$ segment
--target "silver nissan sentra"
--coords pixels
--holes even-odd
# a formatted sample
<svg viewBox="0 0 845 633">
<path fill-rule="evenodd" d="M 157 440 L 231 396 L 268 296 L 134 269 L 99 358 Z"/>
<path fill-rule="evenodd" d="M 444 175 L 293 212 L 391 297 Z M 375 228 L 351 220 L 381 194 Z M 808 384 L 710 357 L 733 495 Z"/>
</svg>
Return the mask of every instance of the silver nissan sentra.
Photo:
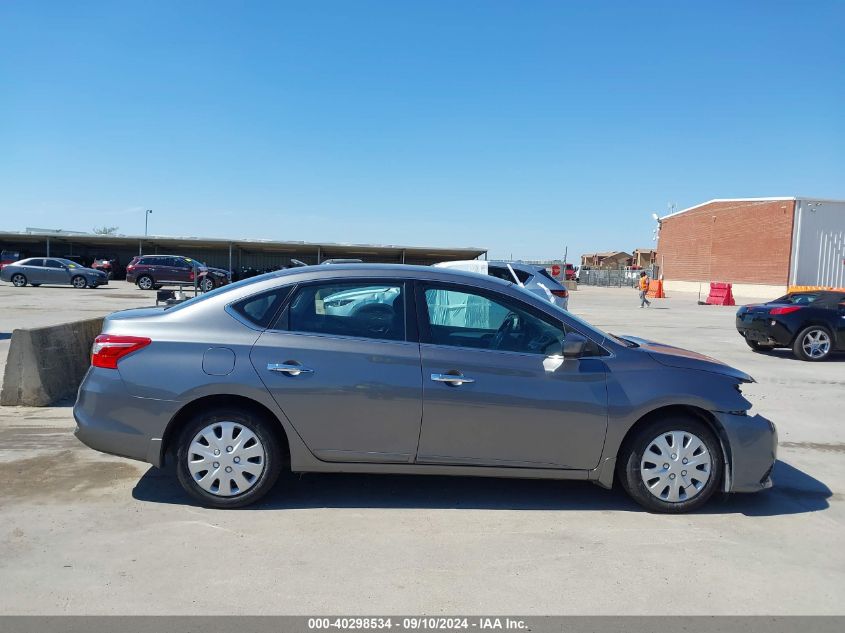
<svg viewBox="0 0 845 633">
<path fill-rule="evenodd" d="M 778 437 L 772 422 L 753 414 L 739 387 L 753 378 L 706 356 L 648 341 L 605 334 L 566 311 L 513 284 L 488 276 L 428 267 L 352 264 L 296 268 L 263 275 L 220 288 L 173 307 L 126 310 L 109 315 L 92 349 L 92 365 L 80 388 L 74 411 L 78 439 L 94 449 L 160 465 L 173 462 L 182 487 L 203 505 L 225 509 L 255 503 L 273 487 L 282 469 L 303 472 L 397 473 L 590 480 L 608 489 L 617 481 L 641 506 L 656 512 L 686 512 L 700 507 L 716 492 L 754 492 L 770 487 Z"/>
</svg>

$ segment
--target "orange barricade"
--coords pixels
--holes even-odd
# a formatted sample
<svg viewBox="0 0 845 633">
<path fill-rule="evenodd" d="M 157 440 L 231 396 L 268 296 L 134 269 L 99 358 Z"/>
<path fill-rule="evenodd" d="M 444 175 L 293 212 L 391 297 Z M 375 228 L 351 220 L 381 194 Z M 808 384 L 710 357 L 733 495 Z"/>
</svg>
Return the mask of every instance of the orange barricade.
<svg viewBox="0 0 845 633">
<path fill-rule="evenodd" d="M 652 280 L 649 284 L 647 295 L 650 298 L 666 298 L 663 287 L 663 284 L 662 280 Z"/>
<path fill-rule="evenodd" d="M 728 283 L 710 283 L 710 291 L 705 304 L 714 305 L 735 306 L 736 304 L 732 292 L 732 284 Z"/>
</svg>

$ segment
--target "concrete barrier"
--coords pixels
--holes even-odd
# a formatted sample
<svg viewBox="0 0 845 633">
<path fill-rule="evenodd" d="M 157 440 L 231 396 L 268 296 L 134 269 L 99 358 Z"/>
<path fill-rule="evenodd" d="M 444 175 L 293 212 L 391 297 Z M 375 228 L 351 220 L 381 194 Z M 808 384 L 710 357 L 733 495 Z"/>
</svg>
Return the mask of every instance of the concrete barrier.
<svg viewBox="0 0 845 633">
<path fill-rule="evenodd" d="M 74 396 L 90 364 L 90 351 L 94 340 L 101 331 L 104 318 L 95 318 L 52 326 L 29 329 L 15 329 L 12 333 L 0 398 L 0 406 L 47 406 L 61 399 Z"/>
</svg>

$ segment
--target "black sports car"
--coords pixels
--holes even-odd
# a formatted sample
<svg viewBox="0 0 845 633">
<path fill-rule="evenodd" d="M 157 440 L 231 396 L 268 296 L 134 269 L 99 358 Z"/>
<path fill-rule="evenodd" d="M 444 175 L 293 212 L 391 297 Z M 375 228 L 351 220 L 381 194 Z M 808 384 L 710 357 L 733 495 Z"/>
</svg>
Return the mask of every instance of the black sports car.
<svg viewBox="0 0 845 633">
<path fill-rule="evenodd" d="M 779 347 L 792 349 L 795 356 L 801 360 L 816 361 L 826 359 L 833 351 L 845 351 L 845 292 L 829 291 L 795 292 L 765 304 L 742 306 L 736 313 L 736 328 L 754 351 L 766 351 Z"/>
</svg>

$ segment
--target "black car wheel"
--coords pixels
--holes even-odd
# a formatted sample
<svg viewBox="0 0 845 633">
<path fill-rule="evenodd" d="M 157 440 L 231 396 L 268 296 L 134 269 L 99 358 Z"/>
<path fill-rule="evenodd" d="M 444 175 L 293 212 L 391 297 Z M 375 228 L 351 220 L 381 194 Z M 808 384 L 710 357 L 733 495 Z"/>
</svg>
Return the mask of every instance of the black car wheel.
<svg viewBox="0 0 845 633">
<path fill-rule="evenodd" d="M 71 283 L 74 288 L 81 289 L 87 288 L 90 285 L 83 275 L 76 275 L 71 279 Z"/>
<path fill-rule="evenodd" d="M 151 290 L 154 288 L 154 284 L 153 279 L 147 275 L 143 275 L 137 278 L 137 283 L 138 287 L 143 290 Z"/>
<path fill-rule="evenodd" d="M 766 351 L 770 351 L 774 349 L 773 345 L 759 343 L 759 342 L 748 339 L 745 339 L 746 343 L 752 350 L 760 352 Z"/>
<path fill-rule="evenodd" d="M 721 484 L 724 463 L 719 442 L 709 427 L 703 422 L 690 417 L 668 416 L 645 425 L 623 446 L 618 459 L 618 476 L 626 492 L 638 503 L 649 511 L 664 513 L 681 513 L 693 511 L 704 505 Z"/>
<path fill-rule="evenodd" d="M 27 280 L 25 276 L 20 273 L 16 273 L 11 277 L 12 284 L 16 287 L 23 287 L 27 285 Z"/>
<path fill-rule="evenodd" d="M 820 361 L 825 359 L 829 356 L 832 349 L 832 337 L 830 331 L 826 328 L 822 326 L 811 326 L 802 330 L 797 336 L 793 344 L 793 352 L 796 357 L 802 360 L 809 361 Z"/>
<path fill-rule="evenodd" d="M 204 506 L 216 508 L 234 508 L 246 506 L 260 500 L 275 484 L 281 471 L 284 454 L 270 421 L 252 412 L 226 408 L 216 408 L 199 413 L 181 431 L 177 449 L 177 475 L 182 488 Z"/>
</svg>

